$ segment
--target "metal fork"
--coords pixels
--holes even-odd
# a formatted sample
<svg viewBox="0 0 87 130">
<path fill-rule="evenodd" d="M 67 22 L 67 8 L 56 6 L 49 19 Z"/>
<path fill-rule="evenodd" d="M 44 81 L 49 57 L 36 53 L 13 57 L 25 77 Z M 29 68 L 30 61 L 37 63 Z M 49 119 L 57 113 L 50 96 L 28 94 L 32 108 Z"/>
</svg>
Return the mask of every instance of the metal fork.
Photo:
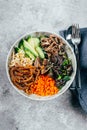
<svg viewBox="0 0 87 130">
<path fill-rule="evenodd" d="M 76 77 L 74 82 L 74 85 L 76 85 L 76 83 L 77 83 L 77 88 L 81 89 L 81 77 L 80 77 L 80 61 L 79 61 L 79 50 L 78 50 L 78 45 L 80 44 L 81 41 L 81 35 L 80 35 L 79 24 L 74 24 L 74 25 L 72 25 L 72 35 L 71 35 L 71 40 L 74 46 L 74 49 L 75 49 L 76 59 L 77 60 L 77 74 L 76 74 Z M 73 86 L 76 87 L 76 86 Z M 76 82 L 77 81 L 77 82 Z"/>
</svg>

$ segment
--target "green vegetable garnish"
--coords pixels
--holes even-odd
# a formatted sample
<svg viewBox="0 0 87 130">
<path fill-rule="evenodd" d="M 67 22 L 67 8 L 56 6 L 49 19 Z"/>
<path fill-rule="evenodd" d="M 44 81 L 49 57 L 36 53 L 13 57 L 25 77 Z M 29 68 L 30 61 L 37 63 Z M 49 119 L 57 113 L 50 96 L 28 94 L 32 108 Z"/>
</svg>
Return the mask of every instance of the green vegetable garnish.
<svg viewBox="0 0 87 130">
<path fill-rule="evenodd" d="M 19 48 L 23 50 L 23 39 L 19 42 L 18 47 Z"/>
<path fill-rule="evenodd" d="M 68 65 L 69 63 L 69 59 L 65 59 L 62 64 L 64 66 Z"/>
<path fill-rule="evenodd" d="M 24 39 L 27 41 L 31 38 L 30 34 L 27 38 Z"/>
<path fill-rule="evenodd" d="M 59 80 L 63 77 L 61 75 L 58 75 L 58 80 Z"/>
<path fill-rule="evenodd" d="M 70 76 L 64 76 L 63 80 L 67 81 L 70 80 Z"/>
<path fill-rule="evenodd" d="M 61 90 L 63 86 L 59 86 L 57 87 Z"/>
<path fill-rule="evenodd" d="M 21 50 L 17 47 L 14 48 L 15 52 L 16 53 L 17 53 Z"/>
</svg>

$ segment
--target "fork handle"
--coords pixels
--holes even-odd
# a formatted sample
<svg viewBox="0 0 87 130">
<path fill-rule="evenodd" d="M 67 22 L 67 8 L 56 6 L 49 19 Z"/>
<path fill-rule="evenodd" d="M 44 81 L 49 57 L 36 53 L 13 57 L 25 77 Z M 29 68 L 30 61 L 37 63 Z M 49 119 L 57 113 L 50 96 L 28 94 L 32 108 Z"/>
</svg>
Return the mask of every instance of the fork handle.
<svg viewBox="0 0 87 130">
<path fill-rule="evenodd" d="M 81 80 L 80 69 L 80 65 L 79 56 L 78 45 L 75 44 L 75 51 L 77 62 L 77 78 L 76 76 L 77 80 L 77 88 L 80 89 L 81 89 Z"/>
</svg>

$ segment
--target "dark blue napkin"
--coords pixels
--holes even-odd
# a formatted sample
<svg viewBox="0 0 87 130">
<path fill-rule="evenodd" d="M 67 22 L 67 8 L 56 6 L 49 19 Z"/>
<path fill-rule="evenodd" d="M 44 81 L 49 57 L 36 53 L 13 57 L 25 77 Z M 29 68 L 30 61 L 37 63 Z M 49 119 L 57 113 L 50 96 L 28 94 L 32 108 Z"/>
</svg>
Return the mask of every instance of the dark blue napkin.
<svg viewBox="0 0 87 130">
<path fill-rule="evenodd" d="M 81 30 L 80 28 L 81 34 L 81 44 L 79 46 L 80 59 L 81 73 L 81 84 L 82 88 L 80 89 L 75 88 L 77 89 L 75 90 L 74 90 L 78 99 L 79 102 L 84 111 L 87 113 L 87 28 L 82 28 Z M 64 31 L 60 31 L 60 35 L 64 37 L 65 39 L 66 35 L 66 30 L 62 30 Z M 71 32 L 71 27 L 70 30 Z"/>
</svg>

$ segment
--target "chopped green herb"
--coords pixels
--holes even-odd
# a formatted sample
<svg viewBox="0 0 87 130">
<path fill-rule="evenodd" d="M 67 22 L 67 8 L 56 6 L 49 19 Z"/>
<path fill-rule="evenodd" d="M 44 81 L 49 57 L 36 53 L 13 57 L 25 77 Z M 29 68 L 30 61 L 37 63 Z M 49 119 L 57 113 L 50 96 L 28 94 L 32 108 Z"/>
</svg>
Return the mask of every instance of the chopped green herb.
<svg viewBox="0 0 87 130">
<path fill-rule="evenodd" d="M 69 60 L 67 59 L 64 60 L 62 65 L 65 66 L 69 64 Z"/>
<path fill-rule="evenodd" d="M 58 75 L 58 80 L 59 80 L 63 77 L 61 75 Z"/>
</svg>

